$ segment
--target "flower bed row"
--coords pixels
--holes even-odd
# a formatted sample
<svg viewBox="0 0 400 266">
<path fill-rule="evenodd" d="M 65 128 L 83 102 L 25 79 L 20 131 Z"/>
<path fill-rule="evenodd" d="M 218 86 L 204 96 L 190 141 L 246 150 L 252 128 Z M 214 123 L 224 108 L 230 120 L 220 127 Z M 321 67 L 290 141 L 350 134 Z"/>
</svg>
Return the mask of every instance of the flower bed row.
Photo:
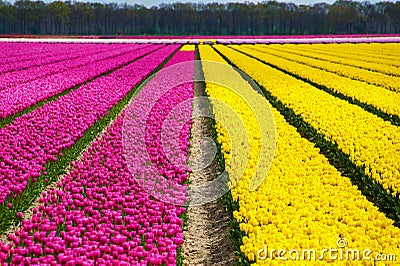
<svg viewBox="0 0 400 266">
<path fill-rule="evenodd" d="M 261 60 L 299 77 L 311 82 L 325 87 L 332 91 L 337 92 L 366 104 L 372 105 L 381 111 L 390 115 L 400 116 L 400 106 L 396 103 L 400 102 L 400 94 L 378 86 L 372 85 L 359 81 L 340 76 L 334 73 L 329 72 L 300 63 L 294 62 L 292 60 L 294 56 L 283 53 L 275 52 L 277 51 L 264 47 L 243 46 L 240 50 Z"/>
<path fill-rule="evenodd" d="M 400 243 L 398 237 L 400 230 L 361 194 L 348 178 L 344 177 L 337 171 L 311 142 L 301 137 L 296 128 L 290 125 L 274 107 L 272 110 L 277 132 L 277 148 L 272 166 L 260 187 L 255 191 L 249 191 L 250 175 L 243 175 L 231 191 L 233 200 L 239 202 L 239 208 L 233 214 L 242 234 L 240 251 L 253 265 L 288 265 L 310 263 L 318 265 L 337 262 L 326 254 L 320 259 L 322 249 L 339 249 L 338 238 L 347 244 L 341 247 L 345 255 L 347 249 L 358 249 L 361 253 L 366 249 L 371 250 L 370 261 L 363 260 L 363 263 L 380 263 L 374 259 L 377 254 L 395 254 L 398 258 Z M 232 89 L 207 83 L 206 90 L 209 96 L 223 101 L 232 106 L 245 123 L 254 123 L 246 103 L 237 101 Z M 256 92 L 240 75 L 232 70 L 228 78 L 245 94 L 259 102 L 265 101 L 264 97 Z M 229 157 L 232 149 L 227 132 L 217 127 L 218 138 L 226 148 L 221 151 Z M 209 47 L 200 47 L 201 59 L 222 62 L 222 58 Z M 316 258 L 311 256 L 302 260 L 302 250 L 316 250 Z M 252 157 L 241 157 L 241 164 L 257 165 Z M 348 259 L 345 265 L 359 265 L 360 261 Z M 223 114 L 218 107 L 213 106 L 216 118 Z M 277 250 L 286 250 L 281 259 L 277 257 Z M 230 176 L 236 176 L 235 169 L 227 167 Z M 271 258 L 270 250 L 276 250 Z M 207 82 L 207 70 L 203 70 L 205 74 Z M 250 131 L 250 136 L 258 132 Z M 296 250 L 289 255 L 290 250 Z"/>
<path fill-rule="evenodd" d="M 160 46 L 154 45 L 146 47 L 142 50 L 140 45 L 134 50 L 124 54 L 100 61 L 96 61 L 88 65 L 73 69 L 25 84 L 20 85 L 16 87 L 11 87 L 4 90 L 0 91 L 0 119 L 12 115 L 16 114 L 21 111 L 34 105 L 40 101 L 44 101 L 51 97 L 64 91 L 96 78 L 106 73 L 138 59 L 143 56 L 160 48 Z"/>
<path fill-rule="evenodd" d="M 177 103 L 193 98 L 193 83 L 188 83 L 172 88 L 162 88 L 156 75 L 133 100 L 133 106 L 150 104 L 146 100 L 151 94 L 169 91 L 153 108 L 150 117 L 144 117 L 142 110 L 128 108 L 129 110 L 122 113 L 99 139 L 89 148 L 80 161 L 73 162 L 75 169 L 58 183 L 58 188 L 47 191 L 40 200 L 41 206 L 35 209 L 32 219 L 22 221 L 22 229 L 10 236 L 11 244 L 0 243 L 0 262 L 23 263 L 51 263 L 68 264 L 81 263 L 90 265 L 99 264 L 112 265 L 116 264 L 129 265 L 176 265 L 177 249 L 182 243 L 182 221 L 179 217 L 185 208 L 154 199 L 149 192 L 139 185 L 138 180 L 129 169 L 126 161 L 123 134 L 128 134 L 130 141 L 128 145 L 142 158 L 149 157 L 155 164 L 164 163 L 163 167 L 149 174 L 150 168 L 144 164 L 135 164 L 135 173 L 143 175 L 159 175 L 161 170 L 168 170 L 170 180 L 177 184 L 186 180 L 186 169 L 175 168 L 170 164 L 165 164 L 166 157 L 147 150 L 160 149 L 161 138 L 157 132 L 161 131 L 167 114 Z M 135 128 L 126 127 L 124 118 L 133 111 L 141 121 L 148 121 L 147 127 L 148 137 L 136 134 Z M 180 131 L 179 138 L 181 147 L 186 149 L 184 155 L 187 161 L 190 131 L 190 124 Z M 193 52 L 178 52 L 165 67 L 172 64 L 193 59 Z M 181 111 L 175 120 L 184 122 L 191 118 L 191 105 L 189 109 Z M 185 73 L 181 72 L 176 74 L 193 76 L 193 69 L 186 69 Z"/>
<path fill-rule="evenodd" d="M 0 145 L 2 152 L 0 156 L 0 203 L 4 202 L 11 193 L 15 197 L 23 192 L 29 182 L 34 182 L 42 175 L 46 176 L 45 166 L 48 161 L 57 161 L 58 156 L 62 156 L 62 150 L 70 147 L 99 119 L 108 113 L 109 109 L 126 96 L 131 89 L 148 75 L 174 51 L 180 46 L 171 44 L 143 58 L 104 77 L 99 78 L 60 98 L 30 113 L 18 118 L 5 128 L 0 129 Z"/>
<path fill-rule="evenodd" d="M 134 46 L 113 46 L 111 50 L 108 46 L 99 45 L 95 47 L 86 47 L 89 49 L 83 49 L 79 51 L 75 51 L 73 58 L 68 58 L 62 61 L 50 64 L 41 65 L 17 71 L 10 72 L 0 75 L 0 91 L 6 88 L 42 78 L 58 73 L 87 65 L 102 60 L 120 55 L 138 48 Z"/>
<path fill-rule="evenodd" d="M 2 50 L 2 54 L 0 56 L 0 62 L 4 64 L 9 63 L 29 60 L 32 58 L 38 58 L 43 57 L 48 55 L 46 54 L 52 54 L 65 52 L 70 49 L 65 49 L 69 47 L 64 44 L 50 45 L 52 44 L 37 43 L 32 45 L 28 43 L 1 42 L 0 46 Z"/>
<path fill-rule="evenodd" d="M 370 57 L 368 51 L 363 55 L 357 54 L 358 50 L 356 46 L 348 47 L 348 50 L 350 54 L 346 56 L 341 53 L 339 49 L 333 45 L 326 45 L 319 51 L 308 49 L 303 49 L 307 47 L 300 45 L 296 46 L 290 45 L 282 47 L 275 46 L 271 47 L 280 51 L 289 52 L 298 55 L 329 62 L 338 64 L 343 65 L 350 66 L 362 69 L 385 74 L 392 76 L 400 76 L 400 72 L 398 59 L 395 55 L 387 59 L 379 58 L 381 59 L 375 59 Z M 375 47 L 376 48 L 375 52 L 379 52 L 378 48 L 383 45 L 375 44 L 370 44 L 371 48 Z M 396 49 L 400 49 L 400 45 L 396 44 L 397 45 L 392 48 Z M 381 49 L 392 49 L 389 45 L 388 47 L 381 47 Z M 331 52 L 333 51 L 337 52 L 334 54 Z"/>
<path fill-rule="evenodd" d="M 394 63 L 398 66 L 398 62 L 393 62 L 393 57 L 399 56 L 399 52 L 396 51 L 397 43 L 387 43 L 375 44 L 374 46 L 370 46 L 367 42 L 363 44 L 357 44 L 358 51 L 353 48 L 354 44 L 346 44 L 338 45 L 336 44 L 332 46 L 336 49 L 331 50 L 334 52 L 337 51 L 341 54 L 348 55 L 355 55 L 353 54 L 365 56 L 374 60 L 378 60 L 383 59 L 382 64 L 385 63 L 385 59 L 391 61 L 386 63 L 391 65 Z M 319 44 L 315 47 L 317 51 L 320 49 Z"/>
<path fill-rule="evenodd" d="M 396 76 L 396 72 L 400 73 L 397 68 L 393 67 L 385 67 L 389 73 L 375 72 L 368 70 L 335 62 L 331 62 L 327 61 L 319 60 L 301 55 L 297 55 L 290 52 L 286 52 L 273 49 L 273 54 L 275 55 L 303 65 L 322 70 L 344 77 L 374 85 L 382 87 L 395 92 L 400 92 L 400 77 Z M 271 50 L 268 46 L 267 48 L 263 47 L 262 49 L 271 52 Z M 343 59 L 340 61 L 344 61 Z"/>
<path fill-rule="evenodd" d="M 398 151 L 400 147 L 400 133 L 397 127 L 366 111 L 359 107 L 337 98 L 308 84 L 281 72 L 259 61 L 232 49 L 222 46 L 217 46 L 217 49 L 259 83 L 270 91 L 270 93 L 299 115 L 308 123 L 330 141 L 337 144 L 340 150 L 347 154 L 356 165 L 360 167 L 364 165 L 367 167 L 366 172 L 382 185 L 389 192 L 391 187 L 397 193 L 400 188 L 400 167 L 396 162 L 400 160 L 400 155 Z"/>
<path fill-rule="evenodd" d="M 361 61 L 375 63 L 386 65 L 395 66 L 399 66 L 398 61 L 394 60 L 394 58 L 400 55 L 393 50 L 398 44 L 396 43 L 385 43 L 381 44 L 361 44 L 329 44 L 330 49 L 327 51 L 324 44 L 317 44 L 313 45 L 311 50 L 311 46 L 298 46 L 298 49 L 306 51 L 313 51 L 316 53 L 326 55 L 335 55 L 340 58 L 350 59 L 348 58 L 363 60 Z"/>
<path fill-rule="evenodd" d="M 75 52 L 80 51 L 84 46 L 72 46 L 68 44 L 64 44 L 56 46 L 54 46 L 43 44 L 35 44 L 31 47 L 26 44 L 23 49 L 25 49 L 26 53 L 18 54 L 11 54 L 6 58 L 4 59 L 0 68 L 0 75 L 8 72 L 15 71 L 32 67 L 58 62 L 75 56 Z M 40 47 L 46 47 L 47 49 L 42 52 Z M 0 46 L 4 46 L 6 44 L 1 42 Z M 35 48 L 36 46 L 40 46 L 36 49 Z M 10 47 L 9 49 L 13 51 Z M 53 49 L 50 48 L 53 47 Z"/>
<path fill-rule="evenodd" d="M 102 138 L 96 142 L 84 156 L 81 162 L 75 163 L 75 170 L 59 183 L 59 189 L 47 191 L 40 200 L 42 206 L 33 210 L 34 214 L 31 220 L 22 222 L 22 229 L 9 237 L 12 241 L 11 245 L 6 246 L 0 243 L 0 262 L 8 261 L 13 264 L 28 263 L 45 264 L 56 263 L 63 264 L 67 263 L 104 264 L 112 265 L 116 263 L 124 265 L 160 265 L 164 263 L 172 266 L 175 262 L 177 246 L 182 243 L 181 228 L 181 221 L 178 217 L 182 210 L 155 200 L 137 184 L 127 168 L 124 161 L 121 136 L 123 120 L 120 116 L 111 128 L 110 127 Z"/>
</svg>

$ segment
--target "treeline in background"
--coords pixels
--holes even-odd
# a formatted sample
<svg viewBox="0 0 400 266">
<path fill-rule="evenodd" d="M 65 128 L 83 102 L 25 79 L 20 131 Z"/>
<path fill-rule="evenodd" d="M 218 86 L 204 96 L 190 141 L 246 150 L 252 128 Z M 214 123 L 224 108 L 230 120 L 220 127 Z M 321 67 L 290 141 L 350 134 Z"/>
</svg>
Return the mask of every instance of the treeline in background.
<svg viewBox="0 0 400 266">
<path fill-rule="evenodd" d="M 54 1 L 50 3 L 39 1 L 19 0 L 11 4 L 0 0 L 0 33 L 5 34 L 97 35 L 113 35 L 117 34 L 130 35 L 266 35 L 315 34 L 390 33 L 400 33 L 400 2 L 381 2 L 373 4 L 366 2 L 339 0 L 332 4 L 322 3 L 311 5 L 299 5 L 272 1 L 260 3 L 227 3 L 197 4 L 185 3 L 163 4 L 149 8 L 139 5 L 134 5 L 110 3 L 111 4 Z"/>
</svg>

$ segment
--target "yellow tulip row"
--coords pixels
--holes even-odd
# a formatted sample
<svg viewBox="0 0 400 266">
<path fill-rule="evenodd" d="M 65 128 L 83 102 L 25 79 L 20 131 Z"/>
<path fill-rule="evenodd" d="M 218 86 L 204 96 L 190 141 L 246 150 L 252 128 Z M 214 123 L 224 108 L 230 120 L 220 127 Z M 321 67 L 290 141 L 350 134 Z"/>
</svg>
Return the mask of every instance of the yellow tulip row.
<svg viewBox="0 0 400 266">
<path fill-rule="evenodd" d="M 393 91 L 400 92 L 400 77 L 394 76 L 390 76 L 386 74 L 375 72 L 370 71 L 354 67 L 326 61 L 317 60 L 292 54 L 290 55 L 286 53 L 271 49 L 267 46 L 259 47 L 261 46 L 256 46 L 255 49 L 260 49 L 267 52 L 269 51 L 269 55 L 272 54 L 280 57 L 289 58 L 294 61 L 316 68 L 334 73 L 339 75 L 345 77 L 365 82 L 369 84 L 380 86 Z"/>
<path fill-rule="evenodd" d="M 350 159 L 358 166 L 366 165 L 368 170 L 366 174 L 369 174 L 386 189 L 391 185 L 395 191 L 400 191 L 400 136 L 399 128 L 357 106 L 335 97 L 308 84 L 283 73 L 226 46 L 218 45 L 217 49 L 277 98 L 319 132 L 337 144 L 340 150 L 349 155 Z"/>
<path fill-rule="evenodd" d="M 367 43 L 360 43 L 352 46 L 357 46 L 359 50 L 367 54 L 369 53 L 370 54 L 375 56 L 379 55 L 388 56 L 400 56 L 400 51 L 398 50 L 399 44 L 397 43 L 373 43 L 375 44 Z"/>
<path fill-rule="evenodd" d="M 392 76 L 400 76 L 400 68 L 396 66 L 396 62 L 398 65 L 398 58 L 393 58 L 390 61 L 392 65 L 386 65 L 379 62 L 369 62 L 364 60 L 364 57 L 360 56 L 353 56 L 349 58 L 338 57 L 337 54 L 329 54 L 331 55 L 317 53 L 313 50 L 298 49 L 298 46 L 293 45 L 289 45 L 285 46 L 279 45 L 268 46 L 268 50 L 273 51 L 273 50 L 281 52 L 288 53 L 289 56 L 293 55 L 297 55 L 301 57 L 294 56 L 293 60 L 297 62 L 303 62 L 302 59 L 313 59 L 318 62 L 329 62 L 335 64 L 344 65 L 352 67 L 368 70 L 385 74 Z M 267 46 L 260 45 L 256 47 L 264 48 Z M 330 49 L 330 45 L 327 45 L 326 49 Z"/>
<path fill-rule="evenodd" d="M 234 79 L 230 79 L 229 73 L 234 70 L 222 60 L 218 61 L 213 58 L 208 62 L 203 62 L 203 71 L 208 81 L 207 88 L 231 95 L 228 103 L 225 98 L 217 97 L 209 97 L 214 109 L 220 110 L 215 115 L 217 131 L 225 133 L 219 135 L 218 140 L 222 145 L 221 147 L 227 166 L 226 168 L 231 170 L 232 187 L 243 175 L 255 178 L 255 182 L 259 176 L 264 177 L 273 159 L 273 150 L 275 146 L 274 122 L 272 115 L 268 116 L 270 109 L 268 105 L 265 101 L 258 101 L 258 98 L 251 97 L 243 92 Z M 211 47 L 201 45 L 202 60 L 208 60 L 206 49 L 212 49 Z M 243 158 L 248 158 L 249 163 L 243 163 Z M 257 162 L 258 167 L 254 168 Z M 236 108 L 240 105 L 240 109 Z"/>
<path fill-rule="evenodd" d="M 240 50 L 271 64 L 272 64 L 291 73 L 295 74 L 310 81 L 324 86 L 336 92 L 340 93 L 364 103 L 372 105 L 381 111 L 388 114 L 400 116 L 400 94 L 374 85 L 370 85 L 366 83 L 339 76 L 339 75 L 306 65 L 301 63 L 293 62 L 299 56 L 273 51 L 272 49 L 263 47 L 260 51 L 252 46 L 248 46 L 242 45 Z"/>
<path fill-rule="evenodd" d="M 397 51 L 398 47 L 398 43 L 389 43 L 381 44 L 383 43 L 363 44 L 365 43 L 353 44 L 346 43 L 344 44 L 328 44 L 332 52 L 336 52 L 340 54 L 346 54 L 366 56 L 367 57 L 377 59 L 387 59 L 393 61 L 396 57 L 400 57 L 400 53 Z M 326 45 L 322 44 L 318 44 L 311 46 L 317 51 L 321 50 L 326 51 Z M 395 62 L 397 66 L 398 62 Z"/>
<path fill-rule="evenodd" d="M 322 253 L 322 250 L 331 248 L 345 251 L 358 249 L 359 251 L 372 250 L 371 261 L 365 260 L 360 262 L 371 266 L 375 254 L 380 253 L 400 255 L 400 230 L 363 196 L 351 182 L 340 174 L 327 160 L 312 143 L 301 137 L 294 127 L 288 124 L 282 115 L 275 109 L 271 107 L 276 127 L 277 145 L 273 163 L 263 183 L 254 191 L 249 191 L 248 187 L 251 175 L 245 173 L 231 190 L 233 199 L 239 202 L 239 210 L 234 212 L 234 217 L 240 224 L 240 228 L 245 234 L 242 240 L 241 252 L 255 265 L 310 264 L 307 256 L 302 256 L 311 249 L 316 252 L 318 258 L 310 263 L 316 265 L 325 265 L 334 261 L 338 264 L 345 263 L 352 265 L 359 265 L 360 261 L 342 261 L 334 256 Z M 207 82 L 211 76 L 216 74 L 211 69 L 203 68 L 206 80 L 206 90 L 209 97 L 225 102 L 235 110 L 246 125 L 254 122 L 247 105 L 237 101 L 234 90 Z M 225 73 L 233 86 L 240 89 L 242 93 L 254 99 L 254 103 L 267 102 L 265 98 L 259 94 L 239 75 L 232 70 L 232 73 Z M 227 132 L 217 127 L 218 138 L 226 148 L 221 151 L 225 154 L 233 152 L 234 147 L 229 145 L 239 140 L 226 136 Z M 208 46 L 199 46 L 201 60 L 225 61 Z M 237 158 L 240 164 L 250 164 L 253 156 Z M 216 118 L 226 115 L 225 111 L 213 105 Z M 276 257 L 279 249 L 289 251 L 281 258 L 288 258 L 286 262 Z M 257 139 L 258 131 L 248 131 L 249 139 Z M 235 169 L 226 168 L 230 176 L 236 176 Z M 342 242 L 347 243 L 338 247 L 339 234 Z M 230 127 L 236 127 L 233 121 Z M 257 69 L 261 74 L 264 69 Z M 293 249 L 298 251 L 297 256 Z"/>
<path fill-rule="evenodd" d="M 346 60 L 351 59 L 355 60 L 383 65 L 399 67 L 400 54 L 398 55 L 383 54 L 381 53 L 387 50 L 391 47 L 381 48 L 381 44 L 374 43 L 368 45 L 372 47 L 376 47 L 377 51 L 360 51 L 361 44 L 327 44 L 297 45 L 293 45 L 289 44 L 284 46 L 279 46 L 282 48 L 293 48 L 293 50 L 311 52 L 315 54 L 315 56 L 324 55 L 333 56 L 338 59 L 343 58 Z M 397 47 L 394 49 L 399 49 L 400 45 L 396 44 Z M 364 67 L 364 64 L 359 66 Z"/>
<path fill-rule="evenodd" d="M 182 46 L 180 50 L 183 51 L 194 51 L 195 49 L 195 45 L 185 44 L 187 45 Z"/>
</svg>

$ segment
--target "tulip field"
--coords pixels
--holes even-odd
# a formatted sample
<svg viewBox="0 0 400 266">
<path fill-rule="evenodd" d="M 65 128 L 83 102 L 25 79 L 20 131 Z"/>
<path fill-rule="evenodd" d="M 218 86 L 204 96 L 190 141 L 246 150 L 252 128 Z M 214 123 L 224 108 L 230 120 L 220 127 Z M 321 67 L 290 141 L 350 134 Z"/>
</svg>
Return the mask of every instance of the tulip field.
<svg viewBox="0 0 400 266">
<path fill-rule="evenodd" d="M 198 90 L 208 101 L 213 117 L 210 121 L 217 154 L 212 158 L 227 175 L 226 185 L 230 189 L 219 199 L 229 215 L 229 239 L 235 248 L 235 259 L 239 265 L 397 265 L 400 255 L 400 40 L 393 39 L 370 42 L 368 38 L 351 41 L 344 36 L 337 42 L 329 35 L 324 40 L 301 38 L 296 43 L 289 39 L 215 38 L 155 40 L 128 42 L 55 42 L 0 42 L 0 265 L 197 265 L 184 259 L 184 233 L 191 221 L 188 217 L 191 201 L 191 174 L 195 171 L 189 158 L 198 139 L 192 136 Z"/>
</svg>

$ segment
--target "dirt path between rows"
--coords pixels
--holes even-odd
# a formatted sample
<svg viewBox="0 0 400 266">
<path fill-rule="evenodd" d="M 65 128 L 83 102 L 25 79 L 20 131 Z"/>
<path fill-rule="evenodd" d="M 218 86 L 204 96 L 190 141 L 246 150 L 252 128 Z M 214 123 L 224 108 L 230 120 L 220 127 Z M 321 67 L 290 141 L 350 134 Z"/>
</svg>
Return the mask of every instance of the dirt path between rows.
<svg viewBox="0 0 400 266">
<path fill-rule="evenodd" d="M 183 265 L 232 265 L 237 261 L 234 253 L 235 249 L 231 241 L 228 237 L 230 228 L 229 225 L 229 216 L 223 205 L 218 199 L 214 201 L 200 206 L 188 206 L 187 213 L 188 218 L 186 231 L 183 232 L 184 240 L 182 251 L 184 258 Z M 209 156 L 214 156 L 212 151 L 205 149 L 201 150 L 199 143 L 205 138 L 212 138 L 212 131 L 209 118 L 203 117 L 198 117 L 193 119 L 192 129 L 191 152 L 189 159 L 192 169 L 200 169 L 199 165 L 204 164 L 204 160 L 198 158 L 209 158 Z M 218 164 L 214 161 L 210 165 L 202 170 L 194 171 L 189 177 L 192 186 L 199 185 L 216 178 L 218 173 Z M 200 85 L 195 85 L 195 97 L 203 96 L 204 88 Z M 207 106 L 200 106 L 196 103 L 193 107 L 193 114 L 199 114 L 200 108 L 207 108 Z"/>
</svg>

